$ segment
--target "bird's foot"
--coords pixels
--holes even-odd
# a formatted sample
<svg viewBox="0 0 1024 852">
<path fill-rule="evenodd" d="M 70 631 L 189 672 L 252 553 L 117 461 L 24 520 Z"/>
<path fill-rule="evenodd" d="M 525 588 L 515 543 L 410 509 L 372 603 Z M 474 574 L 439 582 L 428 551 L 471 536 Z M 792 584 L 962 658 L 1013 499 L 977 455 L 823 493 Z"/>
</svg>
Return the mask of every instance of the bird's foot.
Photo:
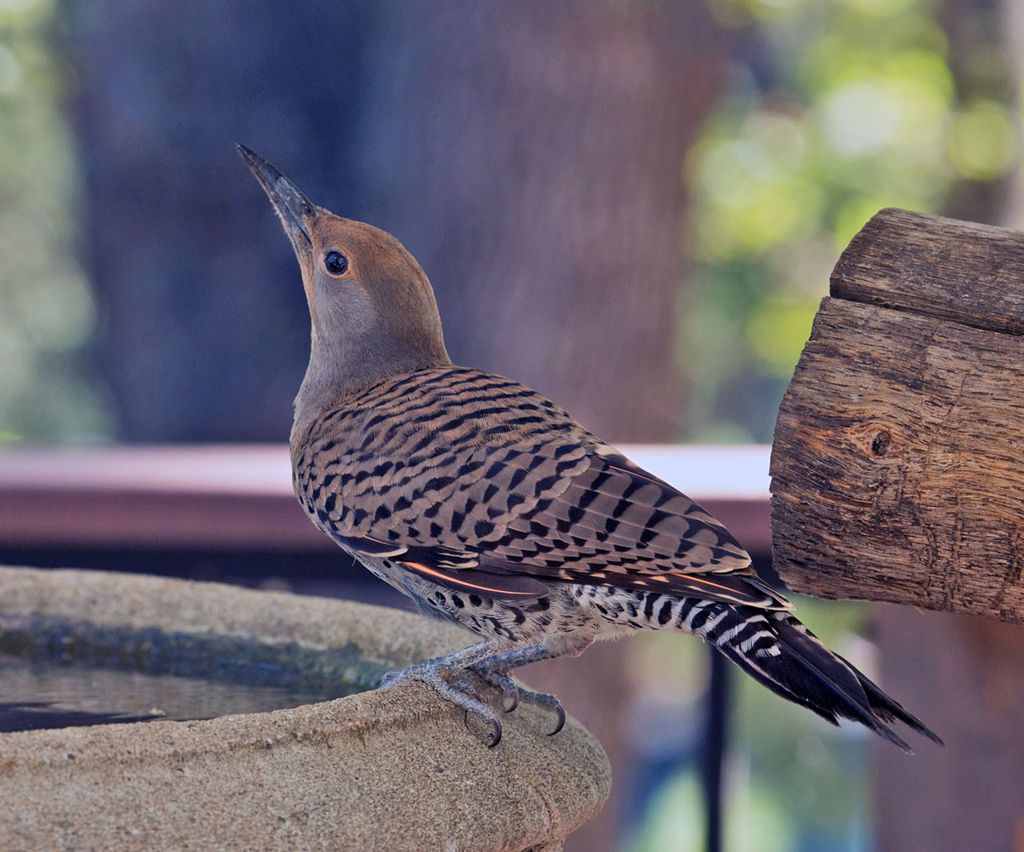
<svg viewBox="0 0 1024 852">
<path fill-rule="evenodd" d="M 517 709 L 521 696 L 521 691 L 509 675 L 484 668 L 472 668 L 470 671 L 491 686 L 498 690 L 501 694 L 501 708 L 506 713 L 510 713 Z"/>
<path fill-rule="evenodd" d="M 566 721 L 566 713 L 559 699 L 553 695 L 527 689 L 516 684 L 507 673 L 481 666 L 470 669 L 486 682 L 500 691 L 502 695 L 502 707 L 505 713 L 512 713 L 521 703 L 530 704 L 553 712 L 556 717 L 555 727 L 547 735 L 552 736 L 562 731 Z"/>
<path fill-rule="evenodd" d="M 380 688 L 388 688 L 409 680 L 419 680 L 431 686 L 441 697 L 466 711 L 467 726 L 490 747 L 497 746 L 502 739 L 503 729 L 496 711 L 472 692 L 465 676 L 465 669 L 432 662 L 413 664 L 402 670 L 385 673 L 380 684 Z M 475 719 L 482 728 L 469 725 L 469 718 Z"/>
</svg>

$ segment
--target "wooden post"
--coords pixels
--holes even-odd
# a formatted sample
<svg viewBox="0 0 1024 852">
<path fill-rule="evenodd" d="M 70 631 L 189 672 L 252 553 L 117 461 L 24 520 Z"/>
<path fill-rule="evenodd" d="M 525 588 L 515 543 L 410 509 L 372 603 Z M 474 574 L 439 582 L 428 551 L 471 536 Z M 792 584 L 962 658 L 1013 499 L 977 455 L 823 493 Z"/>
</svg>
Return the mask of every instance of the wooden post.
<svg viewBox="0 0 1024 852">
<path fill-rule="evenodd" d="M 1001 229 L 887 209 L 876 215 L 854 239 L 833 272 L 830 297 L 825 299 L 780 410 L 771 465 L 774 567 L 793 590 L 829 597 L 853 597 L 976 614 L 1008 621 L 1024 621 L 1024 235 Z"/>
<path fill-rule="evenodd" d="M 828 597 L 856 597 L 1024 623 L 1024 234 L 886 209 L 871 220 L 843 253 L 780 412 L 771 461 L 774 566 L 792 589 Z M 1024 849 L 1024 678 L 1024 633 L 1017 626 L 964 616 L 879 605 L 877 609 L 884 686 L 946 738 L 947 748 L 923 748 L 915 759 L 878 745 L 875 787 L 878 847 L 883 850 Z"/>
</svg>

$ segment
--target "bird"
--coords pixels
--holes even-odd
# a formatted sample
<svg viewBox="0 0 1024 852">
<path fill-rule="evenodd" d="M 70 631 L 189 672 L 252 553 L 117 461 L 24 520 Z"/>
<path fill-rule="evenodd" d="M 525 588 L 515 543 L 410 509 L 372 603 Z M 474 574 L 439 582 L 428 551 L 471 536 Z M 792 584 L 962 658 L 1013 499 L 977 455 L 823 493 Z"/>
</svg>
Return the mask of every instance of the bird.
<svg viewBox="0 0 1024 852">
<path fill-rule="evenodd" d="M 432 284 L 414 257 L 394 236 L 371 225 L 339 216 L 315 204 L 270 163 L 242 144 L 237 149 L 271 202 L 297 257 L 311 322 L 310 360 L 294 403 L 290 448 L 295 493 L 312 523 L 373 574 L 410 598 L 424 612 L 458 624 L 478 637 L 467 648 L 384 675 L 381 687 L 419 680 L 465 712 L 481 740 L 494 747 L 503 737 L 502 717 L 524 701 L 553 713 L 552 735 L 563 728 L 566 712 L 555 696 L 526 689 L 509 673 L 532 662 L 582 654 L 595 641 L 616 639 L 644 630 L 671 630 L 695 635 L 713 646 L 763 687 L 837 725 L 842 718 L 861 724 L 908 753 L 912 749 L 894 729 L 896 721 L 940 744 L 940 738 L 845 658 L 830 650 L 798 620 L 788 599 L 758 575 L 744 547 L 701 506 L 594 435 L 557 404 L 513 379 L 451 362 L 446 347 Z"/>
</svg>

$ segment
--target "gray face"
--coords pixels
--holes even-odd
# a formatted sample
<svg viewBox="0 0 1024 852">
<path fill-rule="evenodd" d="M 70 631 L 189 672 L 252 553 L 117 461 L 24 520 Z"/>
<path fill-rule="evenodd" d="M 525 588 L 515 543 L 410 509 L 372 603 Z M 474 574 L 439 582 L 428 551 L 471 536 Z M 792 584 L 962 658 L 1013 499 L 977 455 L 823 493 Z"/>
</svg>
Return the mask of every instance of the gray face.
<svg viewBox="0 0 1024 852">
<path fill-rule="evenodd" d="M 314 204 L 272 165 L 242 145 L 238 149 L 268 196 L 290 240 L 299 263 L 312 323 L 312 352 L 306 383 L 323 391 L 344 392 L 386 376 L 415 369 L 450 363 L 444 346 L 440 320 L 430 283 L 415 259 L 392 235 L 368 224 L 340 217 Z"/>
</svg>

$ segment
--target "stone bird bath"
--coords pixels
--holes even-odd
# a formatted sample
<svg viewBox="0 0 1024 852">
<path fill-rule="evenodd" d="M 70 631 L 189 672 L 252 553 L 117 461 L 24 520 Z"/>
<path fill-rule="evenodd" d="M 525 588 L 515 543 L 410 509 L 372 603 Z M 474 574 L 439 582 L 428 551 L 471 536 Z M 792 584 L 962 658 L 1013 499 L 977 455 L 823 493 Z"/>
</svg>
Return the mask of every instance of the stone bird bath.
<svg viewBox="0 0 1024 852">
<path fill-rule="evenodd" d="M 606 757 L 597 742 L 571 718 L 561 734 L 549 738 L 550 717 L 525 705 L 508 718 L 504 740 L 489 750 L 466 728 L 462 714 L 416 683 L 385 692 L 371 690 L 382 672 L 465 645 L 462 631 L 411 614 L 347 602 L 132 575 L 0 568 L 0 651 L 54 642 L 70 650 L 103 646 L 138 666 L 155 659 L 171 665 L 186 657 L 216 656 L 217 667 L 230 655 L 252 655 L 258 665 L 299 669 L 369 690 L 335 700 L 271 712 L 227 716 L 199 721 L 151 721 L 0 734 L 0 847 L 4 849 L 322 849 L 557 850 L 566 835 L 597 813 L 610 791 L 610 773 Z"/>
</svg>

